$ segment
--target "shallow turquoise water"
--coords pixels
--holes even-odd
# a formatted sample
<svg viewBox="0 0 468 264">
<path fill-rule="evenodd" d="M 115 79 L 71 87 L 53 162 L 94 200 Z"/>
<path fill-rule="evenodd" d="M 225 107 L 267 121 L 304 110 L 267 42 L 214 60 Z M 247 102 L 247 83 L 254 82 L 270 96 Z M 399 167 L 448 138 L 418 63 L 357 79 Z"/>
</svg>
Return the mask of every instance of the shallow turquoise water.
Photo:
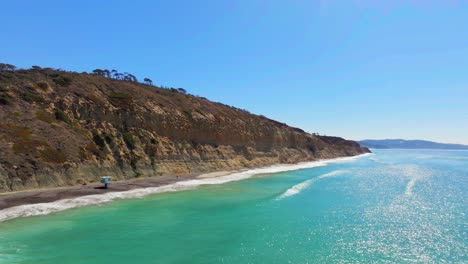
<svg viewBox="0 0 468 264">
<path fill-rule="evenodd" d="M 43 216 L 14 219 L 0 224 L 0 263 L 377 263 L 468 263 L 468 198 L 468 151 L 396 150 L 377 150 L 375 155 L 322 167 L 258 176 L 246 180 L 219 185 L 203 186 L 194 190 L 153 195 L 140 199 L 120 200 L 98 206 L 89 206 Z"/>
</svg>

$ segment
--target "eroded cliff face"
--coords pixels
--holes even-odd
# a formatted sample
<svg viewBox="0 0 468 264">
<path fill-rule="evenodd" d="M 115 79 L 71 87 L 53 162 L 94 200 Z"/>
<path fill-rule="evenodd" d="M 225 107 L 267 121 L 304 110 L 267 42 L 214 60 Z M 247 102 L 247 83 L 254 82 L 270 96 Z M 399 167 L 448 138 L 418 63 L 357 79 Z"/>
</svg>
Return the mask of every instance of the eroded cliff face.
<svg viewBox="0 0 468 264">
<path fill-rule="evenodd" d="M 279 163 L 288 163 L 361 154 L 370 151 L 355 142 L 335 137 L 316 136 L 278 122 L 202 98 L 178 92 L 132 82 L 116 80 L 94 75 L 73 73 L 46 69 L 0 72 L 0 192 L 14 191 L 35 188 L 74 185 L 97 181 L 101 175 L 111 175 L 115 179 L 125 179 L 137 177 L 152 177 L 168 174 L 172 175 L 261 166 Z"/>
</svg>

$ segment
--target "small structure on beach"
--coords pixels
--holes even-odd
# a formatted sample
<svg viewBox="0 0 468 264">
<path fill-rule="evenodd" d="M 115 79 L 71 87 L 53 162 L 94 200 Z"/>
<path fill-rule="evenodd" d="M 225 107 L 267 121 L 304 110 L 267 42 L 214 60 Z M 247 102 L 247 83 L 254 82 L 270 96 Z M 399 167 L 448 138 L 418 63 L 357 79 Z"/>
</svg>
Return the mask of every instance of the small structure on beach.
<svg viewBox="0 0 468 264">
<path fill-rule="evenodd" d="M 110 176 L 104 176 L 102 177 L 101 178 L 101 183 L 105 184 L 104 185 L 104 188 L 107 189 L 108 187 L 109 182 L 110 184 Z"/>
</svg>

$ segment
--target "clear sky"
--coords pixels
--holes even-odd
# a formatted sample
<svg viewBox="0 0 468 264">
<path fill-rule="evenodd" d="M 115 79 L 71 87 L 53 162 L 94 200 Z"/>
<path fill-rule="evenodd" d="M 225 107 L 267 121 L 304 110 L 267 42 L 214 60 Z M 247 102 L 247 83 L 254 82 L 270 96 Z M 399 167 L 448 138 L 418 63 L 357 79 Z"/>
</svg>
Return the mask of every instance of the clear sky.
<svg viewBox="0 0 468 264">
<path fill-rule="evenodd" d="M 259 1 L 255 0 L 171 1 L 140 0 L 128 1 L 65 1 L 1 1 L 0 62 L 7 62 L 25 68 L 35 65 L 78 71 L 91 71 L 96 68 L 115 69 L 132 73 L 141 79 L 149 77 L 157 84 L 184 88 L 193 94 L 249 110 L 309 131 L 355 139 L 377 138 L 392 138 L 421 139 L 468 144 L 468 1 L 444 0 L 437 1 L 425 0 L 385 0 Z"/>
</svg>

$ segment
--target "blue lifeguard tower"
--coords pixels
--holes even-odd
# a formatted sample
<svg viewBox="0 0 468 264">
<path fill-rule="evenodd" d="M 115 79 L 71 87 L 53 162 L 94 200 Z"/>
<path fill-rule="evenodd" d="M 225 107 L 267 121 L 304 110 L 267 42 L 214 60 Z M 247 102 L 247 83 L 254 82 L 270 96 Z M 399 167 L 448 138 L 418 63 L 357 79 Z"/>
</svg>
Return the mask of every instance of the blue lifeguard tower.
<svg viewBox="0 0 468 264">
<path fill-rule="evenodd" d="M 101 178 L 101 183 L 105 184 L 104 185 L 104 188 L 107 189 L 108 187 L 109 182 L 110 184 L 110 176 L 104 176 L 102 177 Z"/>
</svg>

